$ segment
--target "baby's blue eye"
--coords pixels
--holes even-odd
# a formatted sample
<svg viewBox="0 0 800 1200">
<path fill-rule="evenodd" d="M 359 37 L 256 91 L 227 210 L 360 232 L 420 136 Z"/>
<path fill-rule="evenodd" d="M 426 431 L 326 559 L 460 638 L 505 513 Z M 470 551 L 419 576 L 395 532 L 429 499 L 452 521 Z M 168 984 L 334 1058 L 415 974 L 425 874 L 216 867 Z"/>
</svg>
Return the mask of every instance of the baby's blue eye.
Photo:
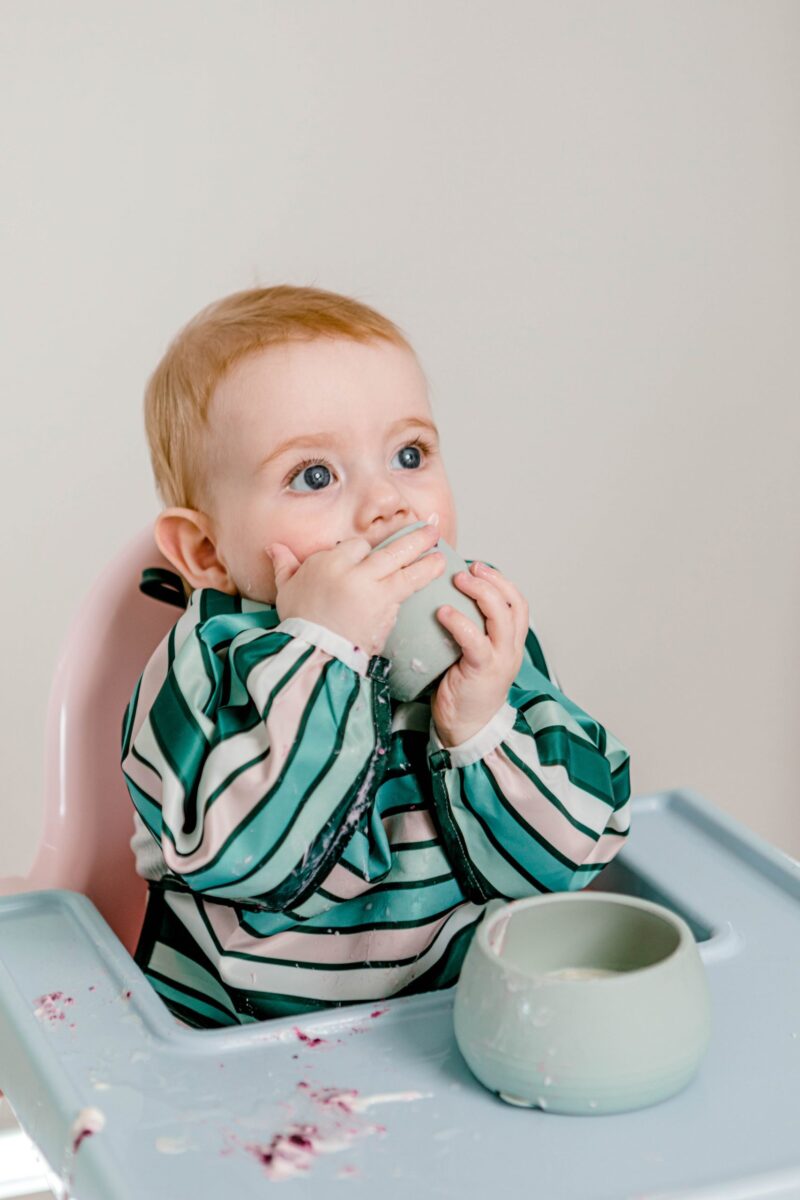
<svg viewBox="0 0 800 1200">
<path fill-rule="evenodd" d="M 408 461 L 407 457 L 403 464 L 405 467 L 416 467 L 420 465 L 420 449 L 418 445 L 411 444 L 399 450 L 398 455 L 410 455 L 412 461 Z"/>
<path fill-rule="evenodd" d="M 306 460 L 299 464 L 288 482 L 290 489 L 303 492 L 307 488 L 295 488 L 291 486 L 299 480 L 311 491 L 320 491 L 325 489 L 331 480 L 332 470 L 326 460 L 322 459 Z M 420 442 L 406 445 L 399 451 L 395 457 L 400 457 L 402 466 L 409 469 L 415 469 L 421 465 L 421 450 L 427 448 Z"/>
<path fill-rule="evenodd" d="M 321 462 L 316 462 L 304 467 L 301 465 L 290 481 L 290 486 L 299 480 L 307 484 L 310 490 L 315 491 L 323 490 L 330 478 L 331 472 L 327 465 Z M 291 489 L 295 490 L 305 490 L 303 489 Z"/>
</svg>

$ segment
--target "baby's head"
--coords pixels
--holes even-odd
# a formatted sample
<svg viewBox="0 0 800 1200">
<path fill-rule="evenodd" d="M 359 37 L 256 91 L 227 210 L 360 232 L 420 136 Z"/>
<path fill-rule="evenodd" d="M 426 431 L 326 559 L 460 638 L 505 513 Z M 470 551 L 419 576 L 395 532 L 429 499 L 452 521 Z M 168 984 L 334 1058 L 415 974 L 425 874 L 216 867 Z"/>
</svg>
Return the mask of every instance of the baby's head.
<svg viewBox="0 0 800 1200">
<path fill-rule="evenodd" d="M 175 338 L 149 381 L 145 403 L 146 426 L 157 486 L 166 507 L 155 522 L 156 543 L 190 588 L 208 587 L 274 604 L 276 594 L 272 565 L 265 548 L 276 541 L 287 545 L 299 561 L 346 538 L 361 537 L 374 546 L 405 525 L 437 515 L 442 538 L 456 546 L 455 508 L 430 410 L 425 377 L 410 345 L 395 324 L 357 301 L 323 290 L 284 285 L 235 293 L 201 311 Z"/>
</svg>

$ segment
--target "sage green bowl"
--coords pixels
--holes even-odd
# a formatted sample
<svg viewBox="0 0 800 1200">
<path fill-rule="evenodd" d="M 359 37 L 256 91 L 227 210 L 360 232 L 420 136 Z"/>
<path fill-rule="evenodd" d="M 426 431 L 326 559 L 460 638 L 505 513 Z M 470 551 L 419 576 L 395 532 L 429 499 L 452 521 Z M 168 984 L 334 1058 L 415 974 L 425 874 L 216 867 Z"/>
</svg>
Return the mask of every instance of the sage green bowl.
<svg viewBox="0 0 800 1200">
<path fill-rule="evenodd" d="M 454 1012 L 455 1036 L 460 1050 L 476 1079 L 507 1102 L 563 1114 L 596 1115 L 634 1110 L 663 1101 L 683 1089 L 695 1074 L 710 1038 L 710 996 L 703 964 L 689 926 L 673 912 L 651 901 L 599 892 L 538 896 L 510 902 L 492 902 L 468 949 L 456 989 Z"/>
</svg>

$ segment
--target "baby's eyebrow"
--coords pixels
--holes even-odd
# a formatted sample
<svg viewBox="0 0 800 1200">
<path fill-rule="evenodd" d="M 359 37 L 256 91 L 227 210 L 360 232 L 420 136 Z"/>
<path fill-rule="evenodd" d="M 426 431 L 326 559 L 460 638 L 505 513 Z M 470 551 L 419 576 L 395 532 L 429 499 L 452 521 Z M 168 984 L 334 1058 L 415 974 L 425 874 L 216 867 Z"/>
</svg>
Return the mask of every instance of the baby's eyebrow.
<svg viewBox="0 0 800 1200">
<path fill-rule="evenodd" d="M 260 462 L 257 469 L 261 470 L 271 462 L 296 447 L 321 447 L 349 440 L 346 434 L 344 437 L 333 433 L 318 433 L 316 434 L 302 434 L 286 440 L 277 447 L 264 459 Z M 388 428 L 387 434 L 392 435 L 412 426 L 426 429 L 438 438 L 438 428 L 429 420 L 422 417 L 410 417 L 401 419 Z"/>
</svg>

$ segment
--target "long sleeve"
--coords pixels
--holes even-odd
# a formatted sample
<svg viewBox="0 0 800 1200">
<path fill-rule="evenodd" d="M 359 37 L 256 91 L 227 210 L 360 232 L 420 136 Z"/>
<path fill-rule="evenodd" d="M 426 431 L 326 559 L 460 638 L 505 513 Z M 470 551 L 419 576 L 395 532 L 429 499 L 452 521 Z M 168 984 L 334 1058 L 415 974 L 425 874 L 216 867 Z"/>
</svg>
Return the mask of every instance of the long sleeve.
<svg viewBox="0 0 800 1200">
<path fill-rule="evenodd" d="M 323 626 L 295 618 L 279 622 L 275 608 L 207 589 L 194 593 L 188 609 L 151 659 L 127 708 L 123 723 L 122 768 L 131 797 L 141 820 L 161 850 L 171 886 L 275 911 L 301 903 L 339 859 L 375 795 L 385 768 L 391 724 L 386 658 L 368 655 Z"/>
<path fill-rule="evenodd" d="M 452 864 L 466 895 L 477 902 L 496 897 L 514 899 L 540 892 L 579 890 L 592 881 L 623 846 L 630 824 L 629 754 L 618 740 L 562 693 L 547 666 L 537 638 L 531 629 L 527 636 L 525 658 L 507 699 L 487 725 L 457 747 L 445 748 L 431 720 L 428 752 L 435 814 Z"/>
</svg>

